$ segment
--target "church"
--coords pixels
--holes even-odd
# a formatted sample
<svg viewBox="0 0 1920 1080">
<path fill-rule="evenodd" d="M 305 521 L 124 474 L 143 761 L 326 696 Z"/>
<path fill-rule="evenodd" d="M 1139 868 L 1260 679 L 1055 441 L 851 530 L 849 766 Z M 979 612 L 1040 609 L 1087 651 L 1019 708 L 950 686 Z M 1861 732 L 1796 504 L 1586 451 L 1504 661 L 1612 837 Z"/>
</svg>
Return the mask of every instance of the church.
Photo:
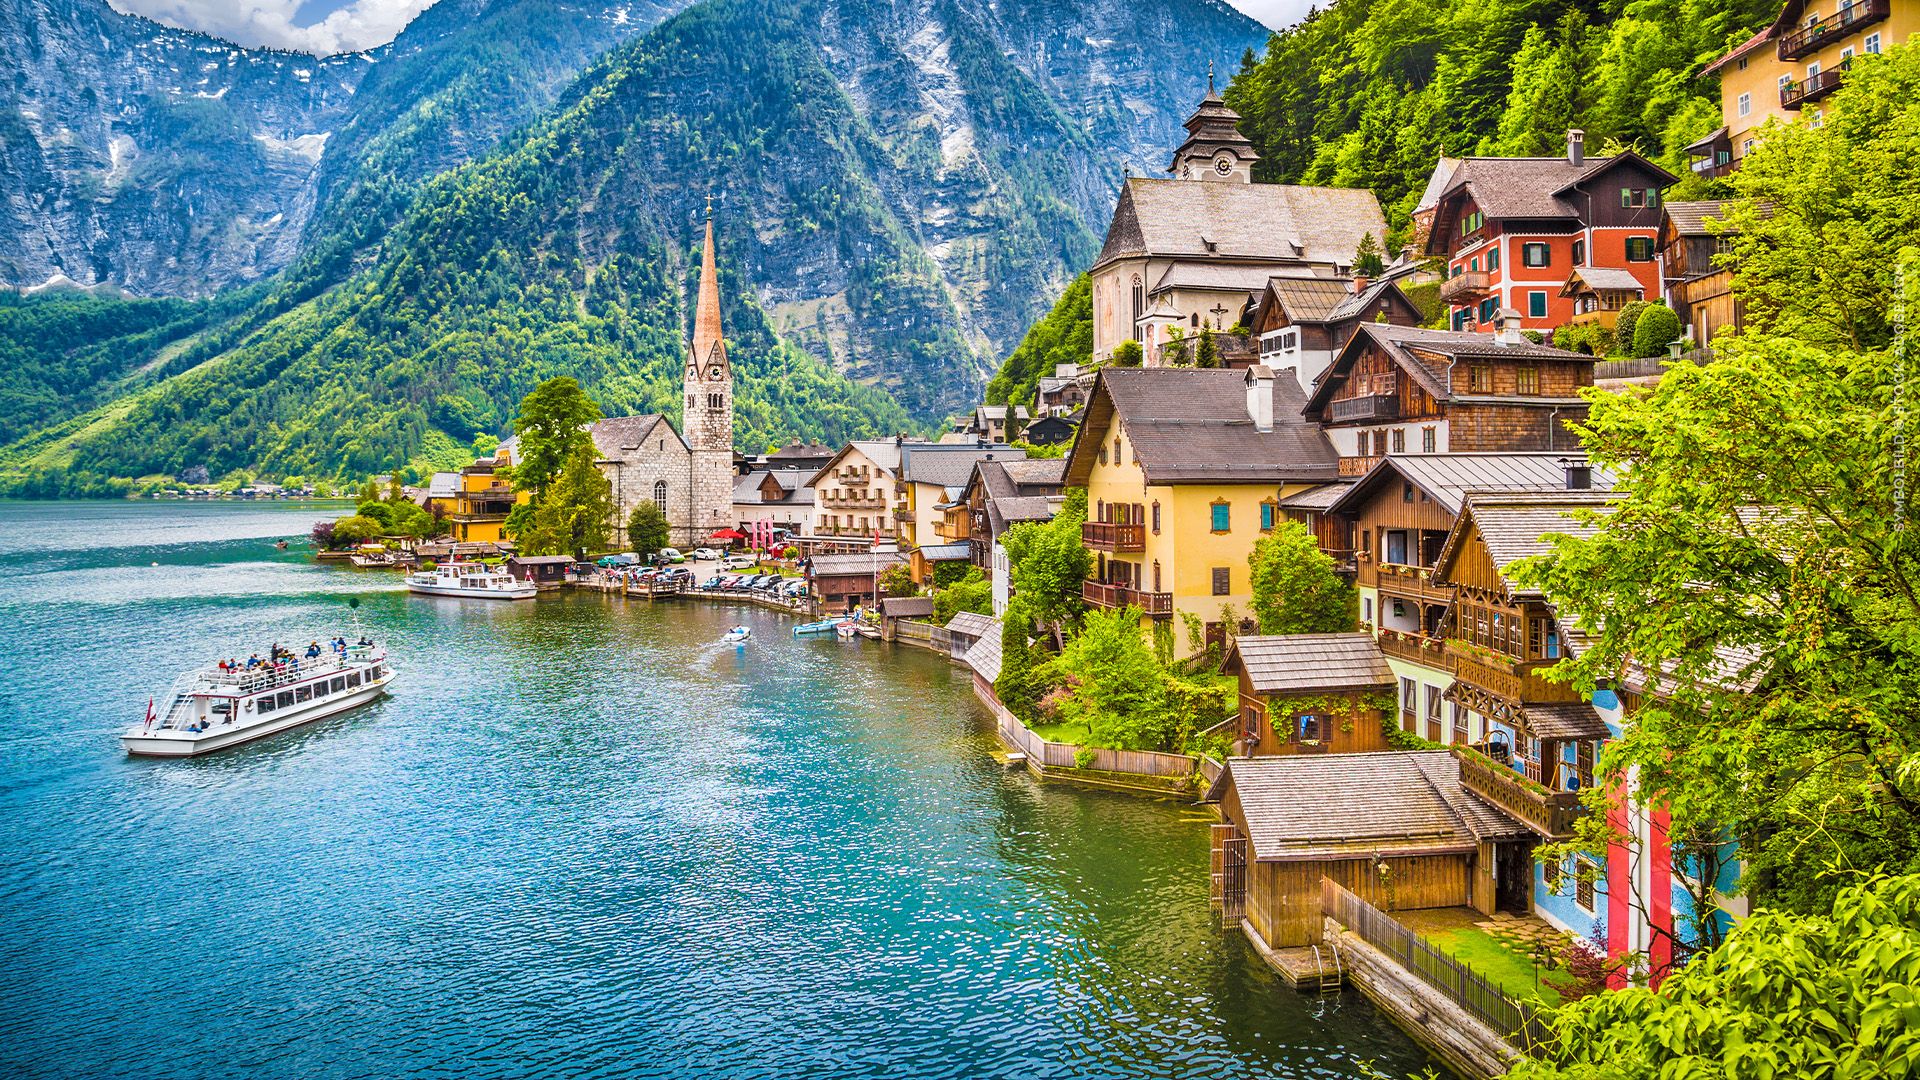
<svg viewBox="0 0 1920 1080">
<path fill-rule="evenodd" d="M 666 512 L 672 544 L 685 548 L 705 542 L 714 532 L 733 526 L 733 377 L 722 334 L 713 227 L 709 217 L 705 233 L 693 331 L 683 378 L 685 404 L 682 435 L 664 415 L 654 414 L 607 418 L 590 425 L 599 467 L 612 485 L 615 536 L 624 543 L 626 522 L 642 500 L 652 500 Z"/>
</svg>

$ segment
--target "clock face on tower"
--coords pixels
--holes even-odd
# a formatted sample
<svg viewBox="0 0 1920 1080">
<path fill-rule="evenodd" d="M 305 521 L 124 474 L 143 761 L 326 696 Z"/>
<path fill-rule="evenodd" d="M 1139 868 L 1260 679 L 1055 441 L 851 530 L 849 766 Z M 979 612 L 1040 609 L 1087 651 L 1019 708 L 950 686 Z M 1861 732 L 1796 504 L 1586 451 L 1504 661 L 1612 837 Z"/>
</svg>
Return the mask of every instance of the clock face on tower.
<svg viewBox="0 0 1920 1080">
<path fill-rule="evenodd" d="M 1217 173 L 1222 176 L 1229 175 L 1232 171 L 1234 166 L 1234 162 L 1231 156 L 1223 154 L 1217 157 L 1214 162 L 1214 168 Z"/>
<path fill-rule="evenodd" d="M 719 380 L 723 373 L 721 367 L 717 366 L 710 367 L 709 374 L 710 379 Z"/>
</svg>

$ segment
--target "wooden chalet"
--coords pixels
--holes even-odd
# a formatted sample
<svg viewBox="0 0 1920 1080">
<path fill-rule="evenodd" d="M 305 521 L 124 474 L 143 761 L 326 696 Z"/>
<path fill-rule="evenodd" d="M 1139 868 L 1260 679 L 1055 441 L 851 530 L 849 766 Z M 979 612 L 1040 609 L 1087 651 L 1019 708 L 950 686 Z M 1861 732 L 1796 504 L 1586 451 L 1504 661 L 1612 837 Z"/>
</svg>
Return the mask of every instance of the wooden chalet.
<svg viewBox="0 0 1920 1080">
<path fill-rule="evenodd" d="M 1569 325 L 1597 324 L 1611 329 L 1617 322 L 1620 311 L 1630 303 L 1646 298 L 1647 290 L 1637 276 L 1626 270 L 1602 267 L 1587 267 L 1571 269 L 1559 295 L 1573 301 L 1573 312 L 1568 320 Z"/>
<path fill-rule="evenodd" d="M 857 606 L 873 606 L 878 592 L 878 578 L 892 567 L 907 563 L 906 556 L 895 552 L 876 551 L 846 554 L 828 554 L 812 556 L 807 560 L 808 577 L 816 599 L 822 610 L 851 610 Z"/>
<path fill-rule="evenodd" d="M 1383 726 L 1395 684 L 1393 674 L 1372 637 L 1364 633 L 1241 636 L 1232 644 L 1221 671 L 1238 677 L 1240 728 L 1235 748 L 1237 756 L 1359 752 L 1391 749 Z"/>
<path fill-rule="evenodd" d="M 1224 823 L 1214 828 L 1215 892 L 1228 919 L 1243 919 L 1247 931 L 1273 950 L 1319 943 L 1322 934 L 1321 879 L 1331 879 L 1384 911 L 1469 907 L 1483 914 L 1527 911 L 1532 885 L 1531 849 L 1535 838 L 1524 824 L 1465 789 L 1459 760 L 1442 751 L 1252 757 L 1231 759 L 1215 789 Z"/>
<path fill-rule="evenodd" d="M 1731 251 L 1731 237 L 1725 230 L 1716 230 L 1708 224 L 1718 218 L 1726 203 L 1713 201 L 1667 203 L 1660 238 L 1663 272 L 1667 282 L 1667 300 L 1697 347 L 1710 344 L 1715 333 L 1729 327 L 1737 334 L 1744 324 L 1744 305 L 1733 295 L 1731 267 L 1716 265 L 1715 258 Z"/>
<path fill-rule="evenodd" d="M 1273 276 L 1249 304 L 1243 319 L 1258 342 L 1259 362 L 1276 370 L 1292 368 L 1304 391 L 1308 391 L 1360 323 L 1380 321 L 1406 326 L 1418 326 L 1424 321 L 1419 310 L 1394 282 L 1334 278 Z"/>
<path fill-rule="evenodd" d="M 1590 535 L 1593 527 L 1576 517 L 1582 509 L 1605 513 L 1615 497 L 1605 492 L 1564 491 L 1551 494 L 1477 494 L 1469 496 L 1435 566 L 1434 580 L 1455 590 L 1445 646 L 1455 677 L 1447 696 L 1466 712 L 1471 745 L 1455 747 L 1473 790 L 1523 819 L 1543 836 L 1567 836 L 1578 812 L 1576 793 L 1592 783 L 1599 746 L 1611 734 L 1604 720 L 1575 687 L 1547 679 L 1542 673 L 1568 655 L 1564 633 L 1556 613 L 1540 591 L 1513 583 L 1505 570 L 1520 559 L 1549 552 L 1554 534 Z"/>
<path fill-rule="evenodd" d="M 1579 391 L 1593 384 L 1594 357 L 1533 343 L 1512 326 L 1494 336 L 1365 322 L 1356 330 L 1303 407 L 1306 420 L 1322 426 L 1339 454 L 1342 475 L 1361 476 L 1387 454 L 1579 450 L 1580 443 L 1566 425 L 1585 418 L 1587 406 Z"/>
</svg>

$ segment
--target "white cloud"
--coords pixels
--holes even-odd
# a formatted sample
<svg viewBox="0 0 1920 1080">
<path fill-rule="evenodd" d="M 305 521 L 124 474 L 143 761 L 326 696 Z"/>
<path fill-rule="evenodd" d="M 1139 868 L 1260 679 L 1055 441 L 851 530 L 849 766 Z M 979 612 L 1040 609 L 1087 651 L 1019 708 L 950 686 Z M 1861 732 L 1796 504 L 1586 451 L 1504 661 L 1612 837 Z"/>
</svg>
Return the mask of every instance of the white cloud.
<svg viewBox="0 0 1920 1080">
<path fill-rule="evenodd" d="M 295 23 L 300 10 L 310 0 L 108 0 L 118 10 L 147 17 L 173 27 L 200 31 L 250 47 L 272 47 L 328 55 L 371 48 L 390 42 L 408 22 L 433 4 L 435 0 L 350 0 L 318 21 L 303 26 Z"/>
<path fill-rule="evenodd" d="M 1282 29 L 1300 21 L 1314 4 L 1315 0 L 1227 0 L 1231 5 L 1271 29 Z M 1320 0 L 1320 6 L 1326 7 L 1332 0 Z"/>
</svg>

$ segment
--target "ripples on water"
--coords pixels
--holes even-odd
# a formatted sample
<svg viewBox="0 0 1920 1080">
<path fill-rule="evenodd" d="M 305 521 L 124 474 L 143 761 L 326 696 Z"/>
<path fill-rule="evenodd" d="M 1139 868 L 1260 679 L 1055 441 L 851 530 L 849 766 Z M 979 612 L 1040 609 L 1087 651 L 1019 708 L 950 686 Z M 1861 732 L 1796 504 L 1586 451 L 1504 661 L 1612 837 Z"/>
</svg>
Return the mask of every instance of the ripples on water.
<svg viewBox="0 0 1920 1080">
<path fill-rule="evenodd" d="M 1044 786 L 991 765 L 991 735 L 957 671 L 931 655 L 863 642 L 793 641 L 783 618 L 755 609 L 555 597 L 516 605 L 406 597 L 389 574 L 317 567 L 271 546 L 317 514 L 283 506 L 0 505 L 0 644 L 10 661 L 0 700 L 15 721 L 0 768 L 0 1072 L 8 1075 L 190 1077 L 828 1076 L 1037 1077 L 1349 1076 L 1362 1058 L 1399 1073 L 1425 1059 L 1359 999 L 1323 1003 L 1291 993 L 1207 917 L 1205 819 L 1177 804 Z M 114 737 L 185 666 L 351 629 L 356 617 L 395 652 L 402 674 L 386 702 L 252 747 L 185 763 L 127 760 Z M 745 650 L 714 646 L 736 620 L 756 630 Z"/>
</svg>

